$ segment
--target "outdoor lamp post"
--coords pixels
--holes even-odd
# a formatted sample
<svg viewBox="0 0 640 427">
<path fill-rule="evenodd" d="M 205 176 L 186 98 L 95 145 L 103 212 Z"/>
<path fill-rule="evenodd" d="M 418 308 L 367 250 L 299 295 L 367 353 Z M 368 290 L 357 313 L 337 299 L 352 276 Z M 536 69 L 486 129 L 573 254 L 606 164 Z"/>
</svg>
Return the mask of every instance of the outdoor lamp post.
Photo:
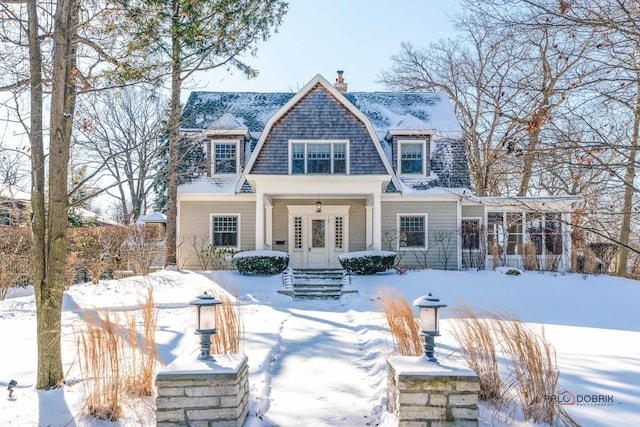
<svg viewBox="0 0 640 427">
<path fill-rule="evenodd" d="M 430 292 L 428 295 L 417 298 L 413 303 L 413 305 L 419 307 L 420 312 L 419 313 L 421 331 L 420 335 L 424 337 L 425 341 L 424 348 L 425 354 L 429 361 L 435 362 L 438 360 L 434 357 L 435 339 L 436 336 L 440 336 L 439 332 L 440 308 L 448 306 L 441 303 L 439 299 L 433 296 Z"/>
<path fill-rule="evenodd" d="M 201 353 L 199 359 L 206 360 L 214 360 L 210 353 L 211 339 L 211 335 L 217 333 L 216 326 L 216 306 L 222 302 L 206 292 L 204 292 L 189 304 L 196 307 L 196 329 L 195 333 L 200 335 L 200 341 Z"/>
</svg>

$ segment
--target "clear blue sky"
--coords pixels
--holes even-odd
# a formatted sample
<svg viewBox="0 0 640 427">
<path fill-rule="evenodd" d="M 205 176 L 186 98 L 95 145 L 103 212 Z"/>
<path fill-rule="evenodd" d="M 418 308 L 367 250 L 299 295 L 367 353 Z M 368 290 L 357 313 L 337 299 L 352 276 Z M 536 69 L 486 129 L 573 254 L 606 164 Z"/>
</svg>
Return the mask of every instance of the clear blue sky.
<svg viewBox="0 0 640 427">
<path fill-rule="evenodd" d="M 288 12 L 277 34 L 273 34 L 270 40 L 259 45 L 257 56 L 243 58 L 247 63 L 260 71 L 259 78 L 248 80 L 237 71 L 232 75 L 223 70 L 210 71 L 198 75 L 195 87 L 185 87 L 183 93 L 185 100 L 191 90 L 277 92 L 287 92 L 296 91 L 319 73 L 333 83 L 338 69 L 344 70 L 349 91 L 367 91 L 384 90 L 383 86 L 376 82 L 380 73 L 391 66 L 390 56 L 399 52 L 401 42 L 407 41 L 419 46 L 425 46 L 440 39 L 453 36 L 453 27 L 448 18 L 460 12 L 459 0 L 290 0 Z"/>
</svg>

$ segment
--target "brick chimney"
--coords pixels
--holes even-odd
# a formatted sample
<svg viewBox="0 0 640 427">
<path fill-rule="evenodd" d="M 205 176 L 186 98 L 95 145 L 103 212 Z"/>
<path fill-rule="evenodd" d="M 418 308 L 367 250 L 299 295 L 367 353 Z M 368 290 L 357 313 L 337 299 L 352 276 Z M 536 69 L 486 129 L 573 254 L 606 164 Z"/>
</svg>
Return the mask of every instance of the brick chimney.
<svg viewBox="0 0 640 427">
<path fill-rule="evenodd" d="M 336 82 L 333 86 L 339 91 L 337 92 L 343 93 L 347 92 L 347 83 L 344 82 L 343 73 L 345 72 L 342 70 L 338 70 L 337 73 L 337 77 Z"/>
</svg>

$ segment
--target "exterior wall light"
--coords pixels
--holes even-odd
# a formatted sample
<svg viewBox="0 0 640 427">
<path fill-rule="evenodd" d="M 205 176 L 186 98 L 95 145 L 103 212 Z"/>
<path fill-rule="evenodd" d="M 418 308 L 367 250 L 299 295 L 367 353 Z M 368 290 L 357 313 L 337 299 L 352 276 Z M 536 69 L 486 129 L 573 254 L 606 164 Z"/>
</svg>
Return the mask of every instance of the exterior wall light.
<svg viewBox="0 0 640 427">
<path fill-rule="evenodd" d="M 222 302 L 206 292 L 189 303 L 196 307 L 196 334 L 200 335 L 200 341 L 201 353 L 198 359 L 205 360 L 214 360 L 210 353 L 211 341 L 211 335 L 217 333 L 216 326 L 216 306 Z"/>
<path fill-rule="evenodd" d="M 424 337 L 425 341 L 424 348 L 425 354 L 429 361 L 436 362 L 438 360 L 434 357 L 435 339 L 436 336 L 440 336 L 439 330 L 440 324 L 440 308 L 447 307 L 447 305 L 441 303 L 439 299 L 433 296 L 430 292 L 428 295 L 417 298 L 413 303 L 413 305 L 419 307 L 420 326 L 421 330 L 420 335 Z"/>
<path fill-rule="evenodd" d="M 322 211 L 322 203 L 318 197 L 316 204 L 316 212 L 319 213 Z"/>
</svg>

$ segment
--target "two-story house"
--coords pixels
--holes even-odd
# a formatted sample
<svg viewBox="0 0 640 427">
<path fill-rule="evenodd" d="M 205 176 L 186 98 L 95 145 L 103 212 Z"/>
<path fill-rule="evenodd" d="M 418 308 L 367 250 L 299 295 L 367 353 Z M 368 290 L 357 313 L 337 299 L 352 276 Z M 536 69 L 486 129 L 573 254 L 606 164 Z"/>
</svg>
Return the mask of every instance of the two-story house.
<svg viewBox="0 0 640 427">
<path fill-rule="evenodd" d="M 472 194 L 461 128 L 446 93 L 348 92 L 341 71 L 334 85 L 318 74 L 297 93 L 192 92 L 183 112 L 181 132 L 201 144 L 205 153 L 207 175 L 178 188 L 178 242 L 185 242 L 195 235 L 205 236 L 212 245 L 240 250 L 277 250 L 289 253 L 292 268 L 339 268 L 338 256 L 342 253 L 369 250 L 394 250 L 402 264 L 435 268 L 491 267 L 498 264 L 522 265 L 526 249 L 545 266 L 552 260 L 555 268 L 568 269 L 570 251 L 569 216 L 574 198 L 478 198 Z M 197 268 L 193 246 L 178 244 L 179 266 Z"/>
</svg>

